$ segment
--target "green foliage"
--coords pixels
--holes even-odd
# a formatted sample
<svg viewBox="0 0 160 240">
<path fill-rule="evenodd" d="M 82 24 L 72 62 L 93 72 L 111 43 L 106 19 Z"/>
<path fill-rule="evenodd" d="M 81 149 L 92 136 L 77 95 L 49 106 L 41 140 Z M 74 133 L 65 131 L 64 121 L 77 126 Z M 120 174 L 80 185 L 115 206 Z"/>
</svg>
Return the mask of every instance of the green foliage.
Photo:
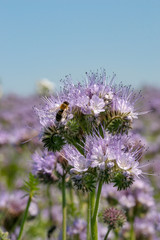
<svg viewBox="0 0 160 240">
<path fill-rule="evenodd" d="M 30 172 L 28 181 L 25 181 L 25 183 L 23 187 L 23 189 L 27 194 L 25 195 L 29 195 L 31 198 L 37 194 L 39 189 L 38 186 L 39 182 L 37 178 L 31 173 Z"/>
<path fill-rule="evenodd" d="M 80 127 L 76 119 L 74 118 L 70 120 L 67 122 L 66 134 L 73 137 L 78 136 L 80 132 Z"/>
<path fill-rule="evenodd" d="M 100 170 L 99 175 L 99 177 L 98 177 L 100 181 L 102 181 L 106 183 L 110 183 L 111 181 L 111 170 L 107 168 L 104 169 L 106 170 Z"/>
<path fill-rule="evenodd" d="M 84 133 L 88 134 L 92 134 L 91 133 L 93 129 L 94 124 L 95 126 L 95 118 L 92 116 L 87 115 L 83 115 L 79 120 L 79 123 Z"/>
<path fill-rule="evenodd" d="M 78 190 L 82 190 L 84 192 L 92 191 L 96 188 L 96 184 L 97 180 L 93 174 L 89 173 L 86 173 L 82 175 L 77 175 L 72 177 L 73 183 L 73 184 L 77 189 Z"/>
<path fill-rule="evenodd" d="M 113 113 L 110 112 L 106 117 L 106 128 L 109 132 L 109 133 L 113 134 L 124 133 L 128 132 L 128 131 L 131 127 L 131 121 L 127 118 L 127 114 L 121 114 L 117 112 L 113 112 Z"/>
<path fill-rule="evenodd" d="M 125 190 L 130 187 L 133 183 L 134 179 L 132 175 L 128 175 L 130 176 L 126 175 L 126 177 L 123 173 L 119 172 L 120 173 L 117 173 L 114 177 L 112 181 L 114 183 L 114 187 L 117 187 L 117 190 Z"/>
<path fill-rule="evenodd" d="M 58 133 L 59 130 L 54 127 L 50 127 L 46 128 L 44 132 L 42 137 L 42 141 L 44 145 L 44 147 L 48 149 L 48 151 L 54 151 L 52 152 L 60 151 L 65 144 L 66 143 L 64 138 Z"/>
<path fill-rule="evenodd" d="M 81 140 L 80 142 L 80 139 L 67 136 L 67 142 L 72 145 L 83 155 L 84 155 L 84 149 L 83 148 L 84 144 Z"/>
</svg>

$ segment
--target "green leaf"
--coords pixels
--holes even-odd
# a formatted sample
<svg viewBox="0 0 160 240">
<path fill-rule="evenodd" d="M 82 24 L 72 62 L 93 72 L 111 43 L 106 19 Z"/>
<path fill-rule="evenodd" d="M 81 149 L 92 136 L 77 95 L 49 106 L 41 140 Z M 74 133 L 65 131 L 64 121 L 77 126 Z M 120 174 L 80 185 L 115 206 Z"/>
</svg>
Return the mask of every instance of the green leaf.
<svg viewBox="0 0 160 240">
<path fill-rule="evenodd" d="M 25 180 L 24 185 L 22 189 L 27 193 L 25 196 L 28 195 L 32 197 L 37 194 L 39 189 L 38 186 L 39 182 L 37 178 L 31 173 L 30 172 L 28 181 L 26 181 Z"/>
</svg>

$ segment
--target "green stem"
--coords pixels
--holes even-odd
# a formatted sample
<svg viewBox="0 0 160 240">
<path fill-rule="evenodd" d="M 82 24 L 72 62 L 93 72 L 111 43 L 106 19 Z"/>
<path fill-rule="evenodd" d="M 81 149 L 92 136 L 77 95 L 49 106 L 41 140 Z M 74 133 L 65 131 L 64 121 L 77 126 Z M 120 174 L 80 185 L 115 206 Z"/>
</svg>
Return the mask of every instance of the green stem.
<svg viewBox="0 0 160 240">
<path fill-rule="evenodd" d="M 111 230 L 111 228 L 108 228 L 108 230 L 105 236 L 104 240 L 107 240 L 107 238 Z"/>
<path fill-rule="evenodd" d="M 66 240 L 66 193 L 65 189 L 66 190 L 65 175 L 63 175 L 62 178 L 62 207 L 63 217 L 62 232 L 62 239 L 65 240 Z"/>
<path fill-rule="evenodd" d="M 94 209 L 95 201 L 96 192 L 95 189 L 91 192 L 90 193 L 90 207 L 91 213 L 91 217 L 92 219 Z"/>
<path fill-rule="evenodd" d="M 81 214 L 82 216 L 83 210 L 83 201 L 82 197 L 83 197 L 81 193 L 79 192 L 77 193 L 79 200 L 79 204 L 78 208 L 79 206 L 79 211 Z"/>
<path fill-rule="evenodd" d="M 94 210 L 92 217 L 91 224 L 91 230 L 92 240 L 98 240 L 98 233 L 97 218 L 98 210 L 100 198 L 102 188 L 103 182 L 104 181 L 100 181 L 98 187 L 96 201 L 95 203 Z"/>
<path fill-rule="evenodd" d="M 90 232 L 92 237 L 92 233 L 94 229 L 93 230 L 92 218 L 94 210 L 95 200 L 96 193 L 95 189 L 91 192 L 90 193 L 90 229 L 91 227 Z"/>
<path fill-rule="evenodd" d="M 130 228 L 130 240 L 135 240 L 136 239 L 134 229 L 134 211 L 132 207 L 129 212 L 129 216 Z"/>
<path fill-rule="evenodd" d="M 91 219 L 90 221 L 91 216 L 91 212 L 90 203 L 90 194 L 88 194 L 88 203 L 87 216 L 87 240 L 90 240 L 90 223 Z"/>
<path fill-rule="evenodd" d="M 22 236 L 24 225 L 25 221 L 26 221 L 29 208 L 32 198 L 30 195 L 29 197 L 26 208 L 24 213 L 23 220 L 22 221 L 20 230 L 17 240 L 20 240 Z"/>
<path fill-rule="evenodd" d="M 97 198 L 96 199 L 94 211 L 92 219 L 93 219 L 93 223 L 95 221 L 97 216 L 99 204 L 101 192 L 103 183 L 103 181 L 100 181 L 99 184 L 97 192 Z"/>
<path fill-rule="evenodd" d="M 69 190 L 70 196 L 71 212 L 72 216 L 76 215 L 75 214 L 75 211 L 74 198 L 73 190 L 72 185 Z"/>
<path fill-rule="evenodd" d="M 132 220 L 130 224 L 130 240 L 136 240 L 135 236 L 134 225 L 134 221 Z"/>
</svg>

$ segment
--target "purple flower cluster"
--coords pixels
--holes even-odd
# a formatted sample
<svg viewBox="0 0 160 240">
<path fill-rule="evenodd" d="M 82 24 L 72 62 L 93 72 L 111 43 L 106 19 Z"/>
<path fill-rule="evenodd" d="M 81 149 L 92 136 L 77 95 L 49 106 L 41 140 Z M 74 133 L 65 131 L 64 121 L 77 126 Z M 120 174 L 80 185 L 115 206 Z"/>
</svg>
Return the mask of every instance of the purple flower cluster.
<svg viewBox="0 0 160 240">
<path fill-rule="evenodd" d="M 114 136 L 104 131 L 103 132 L 103 137 L 97 132 L 92 135 L 88 135 L 84 144 L 84 152 L 83 156 L 74 146 L 69 145 L 65 145 L 64 150 L 64 156 L 68 161 L 69 165 L 72 167 L 71 170 L 72 173 L 75 172 L 81 173 L 89 171 L 93 168 L 97 168 L 100 170 L 104 170 L 107 168 L 112 169 L 113 172 L 117 172 L 121 171 L 125 174 L 133 175 L 138 177 L 142 174 L 142 170 L 140 169 L 139 162 L 142 156 L 143 148 L 140 144 L 138 145 L 133 144 L 133 140 L 131 143 L 131 137 L 122 137 L 118 135 Z"/>
<path fill-rule="evenodd" d="M 66 77 L 63 88 L 57 96 L 43 97 L 44 105 L 40 107 L 34 107 L 35 111 L 39 118 L 41 126 L 41 139 L 43 143 L 45 151 L 40 154 L 36 153 L 33 155 L 34 165 L 34 174 L 48 183 L 48 178 L 55 179 L 57 175 L 57 167 L 60 166 L 62 170 L 60 175 L 63 185 L 62 198 L 64 195 L 65 178 L 68 185 L 73 186 L 78 190 L 85 192 L 92 192 L 96 200 L 90 216 L 92 225 L 90 230 L 92 238 L 98 239 L 98 230 L 95 234 L 93 227 L 96 226 L 100 196 L 102 187 L 104 183 L 113 183 L 113 187 L 119 190 L 125 190 L 131 186 L 136 178 L 140 178 L 143 174 L 140 162 L 144 153 L 144 147 L 143 142 L 139 140 L 137 136 L 134 137 L 134 132 L 129 132 L 133 125 L 133 120 L 138 118 L 138 116 L 148 112 L 140 112 L 136 106 L 137 102 L 141 97 L 141 93 L 135 93 L 134 90 L 121 84 L 118 85 L 114 84 L 114 77 L 108 81 L 104 70 L 100 74 L 96 73 L 86 74 L 86 80 L 82 83 L 73 84 L 72 80 L 70 76 Z M 75 236 L 83 239 L 86 238 L 85 232 L 86 225 L 75 222 L 73 227 L 68 228 L 68 234 L 70 238 Z M 125 218 L 123 214 L 117 210 L 109 209 L 109 215 L 111 212 L 111 221 L 115 227 L 117 221 L 120 226 Z M 142 202 L 145 197 L 145 193 L 142 193 L 137 201 Z M 150 207 L 152 204 L 152 199 L 150 199 Z M 106 215 L 108 218 L 108 211 Z"/>
<path fill-rule="evenodd" d="M 33 161 L 33 173 L 34 175 L 39 177 L 40 180 L 47 183 L 50 182 L 56 182 L 58 179 L 57 173 L 61 175 L 63 175 L 63 168 L 59 161 L 61 158 L 61 157 L 58 153 L 48 152 L 46 149 L 44 152 L 40 151 L 38 154 L 38 151 L 35 152 L 32 157 Z"/>
<path fill-rule="evenodd" d="M 55 125 L 56 121 L 56 114 L 57 110 L 61 104 L 65 101 L 69 102 L 69 107 L 67 111 L 67 118 L 61 120 L 65 126 L 69 120 L 72 119 L 77 111 L 85 115 L 88 115 L 93 117 L 97 117 L 103 113 L 104 115 L 108 110 L 113 113 L 121 116 L 125 116 L 130 122 L 140 114 L 136 111 L 135 102 L 140 98 L 140 94 L 135 94 L 133 90 L 129 87 L 123 87 L 122 85 L 116 86 L 118 85 L 113 84 L 113 78 L 107 82 L 106 74 L 104 70 L 100 75 L 97 73 L 86 74 L 86 81 L 82 84 L 73 84 L 70 76 L 66 77 L 62 91 L 56 96 L 44 98 L 45 105 L 41 109 L 35 108 L 37 114 L 43 127 L 47 127 L 51 125 Z"/>
<path fill-rule="evenodd" d="M 68 164 L 71 169 L 70 173 L 79 176 L 85 174 L 90 173 L 96 170 L 98 175 L 106 175 L 104 181 L 113 181 L 119 190 L 127 188 L 133 183 L 134 176 L 138 177 L 143 174 L 140 168 L 139 162 L 142 156 L 144 148 L 140 142 L 136 142 L 133 135 L 128 136 L 128 132 L 132 125 L 133 119 L 137 118 L 139 114 L 136 109 L 136 102 L 141 96 L 137 94 L 129 87 L 114 84 L 112 79 L 107 82 L 105 70 L 100 75 L 97 73 L 86 74 L 86 79 L 84 83 L 73 84 L 70 76 L 64 80 L 64 86 L 60 93 L 56 96 L 52 96 L 43 98 L 45 104 L 41 109 L 35 108 L 35 111 L 39 117 L 42 128 L 42 141 L 46 150 L 55 152 L 63 149 L 62 155 L 68 162 Z M 63 104 L 67 102 L 67 105 Z M 46 166 L 48 161 L 46 160 Z M 128 181 L 126 185 L 124 183 Z M 47 174 L 48 169 L 46 169 Z M 45 171 L 44 167 L 43 172 Z"/>
</svg>

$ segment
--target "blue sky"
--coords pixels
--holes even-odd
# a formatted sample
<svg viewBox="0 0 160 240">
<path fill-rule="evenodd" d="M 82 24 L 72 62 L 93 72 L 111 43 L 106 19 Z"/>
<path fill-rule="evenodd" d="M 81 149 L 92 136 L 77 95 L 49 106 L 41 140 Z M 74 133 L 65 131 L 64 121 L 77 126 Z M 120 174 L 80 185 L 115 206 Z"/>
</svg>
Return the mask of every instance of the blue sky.
<svg viewBox="0 0 160 240">
<path fill-rule="evenodd" d="M 145 84 L 160 86 L 160 1 L 158 0 L 92 0 L 60 0 L 9 0 L 0 0 L 0 77 L 3 87 L 5 93 L 13 92 L 26 95 L 34 92 L 37 81 L 43 78 L 47 78 L 55 83 L 57 89 L 60 85 L 59 80 L 64 78 L 65 75 L 71 74 L 74 82 L 83 79 L 85 72 L 90 70 L 95 71 L 101 68 L 105 68 L 109 75 L 116 73 L 118 82 L 122 81 L 125 84 L 131 84 L 135 87 L 140 87 Z"/>
</svg>

